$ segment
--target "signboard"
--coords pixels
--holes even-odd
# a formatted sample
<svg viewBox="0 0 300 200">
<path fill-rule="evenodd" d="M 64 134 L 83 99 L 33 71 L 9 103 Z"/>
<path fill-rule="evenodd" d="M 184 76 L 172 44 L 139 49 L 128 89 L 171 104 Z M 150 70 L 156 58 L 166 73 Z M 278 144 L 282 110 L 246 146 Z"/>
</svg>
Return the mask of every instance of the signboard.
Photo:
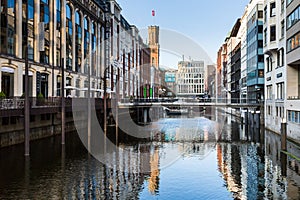
<svg viewBox="0 0 300 200">
<path fill-rule="evenodd" d="M 144 87 L 144 98 L 148 97 L 147 96 L 147 89 L 148 88 Z"/>
</svg>

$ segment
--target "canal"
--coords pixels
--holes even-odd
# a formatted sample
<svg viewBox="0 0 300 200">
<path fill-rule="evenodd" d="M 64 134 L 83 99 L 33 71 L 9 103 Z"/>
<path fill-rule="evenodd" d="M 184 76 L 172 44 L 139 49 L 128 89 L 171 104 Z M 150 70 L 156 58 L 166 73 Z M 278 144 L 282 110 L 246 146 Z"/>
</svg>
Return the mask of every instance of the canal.
<svg viewBox="0 0 300 200">
<path fill-rule="evenodd" d="M 188 116 L 178 116 L 161 118 L 147 126 L 151 131 L 151 141 L 127 142 L 119 141 L 118 151 L 107 151 L 105 157 L 109 164 L 107 165 L 90 155 L 82 143 L 77 133 L 70 133 L 66 135 L 66 145 L 62 147 L 60 136 L 53 137 L 31 142 L 31 153 L 30 158 L 24 158 L 23 145 L 17 145 L 0 149 L 0 199 L 265 199 L 300 199 L 300 177 L 299 162 L 291 157 L 285 157 L 280 154 L 280 136 L 254 127 L 246 127 L 240 123 L 240 119 L 219 111 L 204 112 Z M 300 147 L 288 141 L 288 151 L 295 155 L 300 155 Z"/>
</svg>

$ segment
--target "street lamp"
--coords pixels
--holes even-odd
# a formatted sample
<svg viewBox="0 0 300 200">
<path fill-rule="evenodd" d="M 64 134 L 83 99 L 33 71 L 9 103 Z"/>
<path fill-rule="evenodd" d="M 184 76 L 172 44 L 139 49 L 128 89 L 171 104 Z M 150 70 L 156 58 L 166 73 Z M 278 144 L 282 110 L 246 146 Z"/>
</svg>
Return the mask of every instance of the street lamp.
<svg viewBox="0 0 300 200">
<path fill-rule="evenodd" d="M 100 77 L 101 81 L 102 79 L 104 83 L 104 94 L 103 98 L 104 104 L 104 131 L 106 135 L 106 128 L 107 124 L 106 120 L 107 116 L 107 112 L 106 114 L 107 110 L 106 107 L 107 107 L 106 103 L 107 87 L 106 83 L 107 79 L 107 69 L 110 67 L 108 66 L 107 66 L 104 71 L 104 73 L 103 77 Z"/>
</svg>

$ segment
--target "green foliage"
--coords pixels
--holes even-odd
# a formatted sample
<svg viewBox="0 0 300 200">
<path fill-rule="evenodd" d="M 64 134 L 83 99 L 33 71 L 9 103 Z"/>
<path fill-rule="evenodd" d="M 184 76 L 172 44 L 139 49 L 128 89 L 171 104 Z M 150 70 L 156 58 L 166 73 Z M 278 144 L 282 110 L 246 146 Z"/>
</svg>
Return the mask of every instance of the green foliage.
<svg viewBox="0 0 300 200">
<path fill-rule="evenodd" d="M 2 99 L 6 97 L 5 93 L 2 91 L 0 93 L 0 98 L 2 98 Z"/>
<path fill-rule="evenodd" d="M 44 97 L 42 93 L 39 93 L 37 97 L 39 99 L 43 99 Z"/>
</svg>

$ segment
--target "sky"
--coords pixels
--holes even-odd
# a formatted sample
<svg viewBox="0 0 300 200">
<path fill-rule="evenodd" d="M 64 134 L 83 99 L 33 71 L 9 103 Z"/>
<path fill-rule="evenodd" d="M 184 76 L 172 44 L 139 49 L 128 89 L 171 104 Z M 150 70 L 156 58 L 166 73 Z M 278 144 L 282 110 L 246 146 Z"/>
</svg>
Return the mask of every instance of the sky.
<svg viewBox="0 0 300 200">
<path fill-rule="evenodd" d="M 201 52 L 198 54 L 203 54 L 201 50 L 207 53 L 210 60 L 206 62 L 216 63 L 217 53 L 218 50 L 224 41 L 226 36 L 233 26 L 237 19 L 241 17 L 249 0 L 190 0 L 186 1 L 182 0 L 117 0 L 122 9 L 122 14 L 129 23 L 136 26 L 140 30 L 145 42 L 147 39 L 147 27 L 151 25 L 156 25 L 160 27 L 160 32 L 161 36 L 171 32 L 174 32 L 172 42 L 175 43 L 185 43 L 187 37 L 192 42 L 196 43 L 200 48 L 193 48 L 194 53 Z M 162 39 L 167 37 L 160 37 L 161 48 L 160 63 L 161 65 L 166 67 L 177 68 L 177 62 L 182 59 L 182 53 L 185 59 L 198 60 L 202 58 L 190 54 L 187 49 L 182 51 L 176 47 L 176 49 L 171 49 L 174 47 L 164 47 Z M 152 16 L 152 10 L 155 10 L 155 17 Z M 186 46 L 190 46 L 188 43 Z"/>
</svg>

